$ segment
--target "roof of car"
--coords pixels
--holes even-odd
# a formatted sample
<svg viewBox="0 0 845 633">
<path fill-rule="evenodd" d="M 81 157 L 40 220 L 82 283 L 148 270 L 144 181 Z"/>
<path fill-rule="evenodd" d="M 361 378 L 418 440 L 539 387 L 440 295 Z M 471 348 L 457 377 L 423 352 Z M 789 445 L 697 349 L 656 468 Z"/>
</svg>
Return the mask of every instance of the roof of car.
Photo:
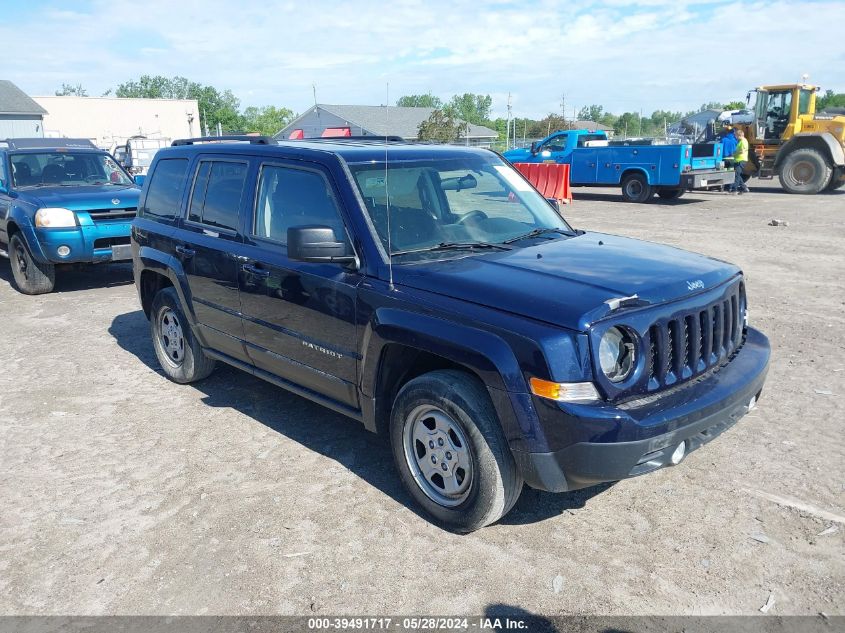
<svg viewBox="0 0 845 633">
<path fill-rule="evenodd" d="M 59 138 L 55 138 L 35 137 L 37 138 L 9 138 L 0 140 L 0 148 L 4 149 L 19 150 L 53 150 L 57 149 L 90 150 L 103 151 L 98 148 L 88 139 Z"/>
<path fill-rule="evenodd" d="M 462 146 L 431 144 L 418 144 L 384 141 L 377 138 L 373 140 L 346 140 L 341 139 L 320 139 L 281 141 L 266 144 L 262 143 L 228 142 L 181 145 L 161 150 L 163 158 L 166 154 L 197 153 L 220 154 L 241 154 L 296 157 L 303 158 L 330 154 L 339 156 L 350 163 L 374 161 L 383 162 L 386 154 L 392 160 L 418 160 L 470 154 L 478 156 L 491 156 L 490 150 Z"/>
</svg>

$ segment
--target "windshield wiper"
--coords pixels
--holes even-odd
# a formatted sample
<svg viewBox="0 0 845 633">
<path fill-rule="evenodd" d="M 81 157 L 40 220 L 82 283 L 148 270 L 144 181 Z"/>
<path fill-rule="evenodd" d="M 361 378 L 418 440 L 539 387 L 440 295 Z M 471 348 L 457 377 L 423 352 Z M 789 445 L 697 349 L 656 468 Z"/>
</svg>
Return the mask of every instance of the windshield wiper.
<svg viewBox="0 0 845 633">
<path fill-rule="evenodd" d="M 421 248 L 395 251 L 391 253 L 391 256 L 412 254 L 417 253 L 432 252 L 449 250 L 470 249 L 476 248 L 481 249 L 510 250 L 510 247 L 500 244 L 485 242 L 443 242 L 436 245 Z"/>
<path fill-rule="evenodd" d="M 508 244 L 525 239 L 536 237 L 549 233 L 557 233 L 563 235 L 571 236 L 571 232 L 558 228 L 552 228 L 540 228 L 534 229 L 528 233 L 516 236 L 503 241 L 502 244 Z"/>
</svg>

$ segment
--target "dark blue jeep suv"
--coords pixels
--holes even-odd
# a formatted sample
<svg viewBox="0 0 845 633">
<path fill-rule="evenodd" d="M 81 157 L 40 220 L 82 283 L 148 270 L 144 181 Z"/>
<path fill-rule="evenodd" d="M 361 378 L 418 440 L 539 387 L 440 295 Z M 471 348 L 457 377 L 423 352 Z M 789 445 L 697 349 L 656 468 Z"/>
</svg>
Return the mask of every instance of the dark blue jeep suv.
<svg viewBox="0 0 845 633">
<path fill-rule="evenodd" d="M 573 229 L 519 173 L 492 151 L 357 139 L 274 142 L 266 138 L 246 137 L 225 142 L 180 141 L 156 154 L 132 227 L 134 277 L 161 367 L 173 381 L 187 383 L 207 377 L 219 359 L 362 422 L 367 429 L 388 434 L 401 480 L 420 505 L 438 521 L 457 531 L 470 531 L 496 521 L 513 506 L 524 483 L 543 490 L 561 492 L 638 475 L 681 462 L 688 453 L 722 433 L 756 404 L 770 360 L 767 337 L 747 325 L 744 275 L 732 264 L 665 246 Z"/>
<path fill-rule="evenodd" d="M 0 140 L 0 250 L 9 255 L 15 286 L 24 294 L 50 293 L 54 288 L 56 265 L 130 260 L 129 238 L 130 224 L 135 215 L 140 190 L 129 176 L 108 153 L 98 148 L 86 139 L 36 138 Z"/>
</svg>

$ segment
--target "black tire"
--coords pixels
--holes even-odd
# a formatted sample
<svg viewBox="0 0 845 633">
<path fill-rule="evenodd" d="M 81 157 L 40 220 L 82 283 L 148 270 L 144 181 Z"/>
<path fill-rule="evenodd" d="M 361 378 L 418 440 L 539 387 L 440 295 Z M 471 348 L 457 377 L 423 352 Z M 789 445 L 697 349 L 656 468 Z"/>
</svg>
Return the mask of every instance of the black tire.
<svg viewBox="0 0 845 633">
<path fill-rule="evenodd" d="M 825 190 L 830 192 L 838 189 L 845 188 L 845 180 L 842 180 L 843 174 L 841 169 L 834 173 L 830 182 Z"/>
<path fill-rule="evenodd" d="M 150 314 L 150 326 L 154 349 L 161 367 L 168 378 L 177 383 L 183 384 L 202 380 L 212 373 L 215 367 L 215 361 L 206 356 L 192 332 L 180 304 L 178 295 L 172 287 L 161 289 L 153 298 Z"/>
<path fill-rule="evenodd" d="M 11 236 L 9 244 L 9 255 L 15 287 L 23 294 L 34 295 L 49 293 L 55 288 L 55 266 L 50 263 L 40 263 L 33 258 L 24 240 L 18 232 Z"/>
<path fill-rule="evenodd" d="M 687 192 L 683 189 L 677 188 L 679 189 L 661 189 L 657 191 L 657 195 L 664 200 L 675 200 L 680 198 Z"/>
<path fill-rule="evenodd" d="M 435 521 L 456 532 L 468 533 L 497 521 L 511 509 L 518 499 L 523 483 L 505 438 L 493 405 L 483 384 L 473 376 L 458 370 L 438 370 L 415 378 L 404 385 L 394 401 L 390 425 L 390 441 L 396 466 L 403 484 L 414 498 Z M 462 444 L 454 442 L 456 436 L 448 432 L 445 436 L 447 444 L 438 446 L 433 442 L 441 438 L 437 435 L 426 436 L 432 438 L 430 449 L 420 442 L 415 441 L 416 435 L 407 436 L 421 424 L 429 427 L 427 415 L 444 416 L 466 442 L 464 458 L 471 467 L 458 482 L 466 485 L 466 490 L 452 499 L 441 501 L 436 500 L 438 489 L 419 469 L 419 464 L 440 454 L 440 466 L 446 468 L 447 459 L 452 460 L 449 449 L 461 450 Z M 420 456 L 419 448 L 422 444 L 425 453 Z M 458 466 L 454 473 L 461 473 Z M 413 451 L 409 456 L 406 449 Z"/>
<path fill-rule="evenodd" d="M 816 150 L 808 148 L 801 148 L 790 152 L 783 160 L 779 169 L 779 178 L 781 185 L 787 192 L 797 194 L 816 194 L 824 190 L 830 183 L 833 171 L 825 156 Z"/>
<path fill-rule="evenodd" d="M 622 181 L 621 186 L 623 199 L 627 202 L 643 203 L 651 199 L 654 193 L 654 187 L 648 184 L 646 177 L 642 174 L 638 173 L 633 173 L 625 176 Z"/>
</svg>

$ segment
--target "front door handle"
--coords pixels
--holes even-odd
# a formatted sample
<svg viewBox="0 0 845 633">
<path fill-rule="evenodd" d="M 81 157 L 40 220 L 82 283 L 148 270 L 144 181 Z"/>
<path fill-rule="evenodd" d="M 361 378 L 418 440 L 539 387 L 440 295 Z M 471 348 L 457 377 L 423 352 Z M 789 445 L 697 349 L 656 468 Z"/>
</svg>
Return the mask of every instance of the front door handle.
<svg viewBox="0 0 845 633">
<path fill-rule="evenodd" d="M 251 264 L 245 264 L 241 267 L 243 271 L 252 275 L 263 278 L 269 277 L 271 271 L 264 269 L 257 268 Z"/>
<path fill-rule="evenodd" d="M 176 246 L 175 250 L 178 254 L 187 259 L 192 257 L 195 255 L 195 251 L 185 246 Z"/>
</svg>

